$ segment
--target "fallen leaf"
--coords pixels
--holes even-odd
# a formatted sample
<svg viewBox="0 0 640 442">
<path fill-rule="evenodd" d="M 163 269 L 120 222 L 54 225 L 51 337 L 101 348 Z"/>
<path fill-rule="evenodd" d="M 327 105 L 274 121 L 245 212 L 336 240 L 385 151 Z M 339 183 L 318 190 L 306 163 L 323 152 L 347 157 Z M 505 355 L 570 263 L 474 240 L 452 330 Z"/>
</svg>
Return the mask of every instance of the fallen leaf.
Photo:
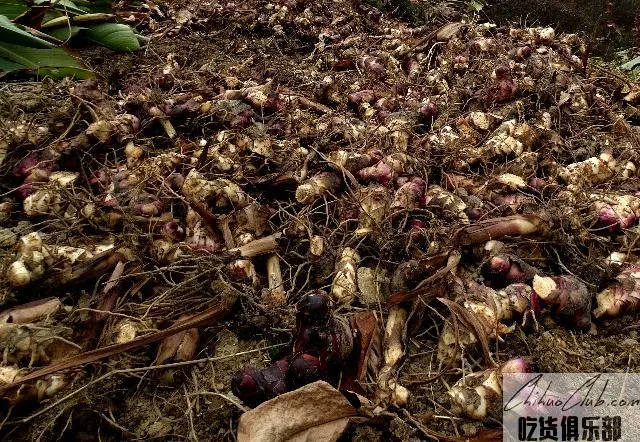
<svg viewBox="0 0 640 442">
<path fill-rule="evenodd" d="M 318 381 L 293 391 L 278 396 L 243 414 L 240 419 L 238 430 L 238 442 L 300 442 L 304 441 L 323 442 L 337 441 L 349 425 L 350 418 L 357 415 L 357 411 L 341 393 L 325 381 Z"/>
<path fill-rule="evenodd" d="M 374 313 L 370 311 L 366 311 L 355 315 L 352 319 L 353 328 L 359 331 L 359 343 L 358 347 L 360 351 L 358 357 L 357 370 L 357 380 L 363 382 L 368 368 L 372 366 L 378 366 L 381 352 L 381 340 L 380 331 L 378 327 L 378 321 Z M 376 362 L 372 365 L 369 360 L 372 357 Z"/>
<path fill-rule="evenodd" d="M 437 41 L 441 41 L 442 42 L 451 40 L 454 37 L 465 27 L 465 23 L 456 22 L 448 23 L 438 30 L 436 37 Z"/>
</svg>

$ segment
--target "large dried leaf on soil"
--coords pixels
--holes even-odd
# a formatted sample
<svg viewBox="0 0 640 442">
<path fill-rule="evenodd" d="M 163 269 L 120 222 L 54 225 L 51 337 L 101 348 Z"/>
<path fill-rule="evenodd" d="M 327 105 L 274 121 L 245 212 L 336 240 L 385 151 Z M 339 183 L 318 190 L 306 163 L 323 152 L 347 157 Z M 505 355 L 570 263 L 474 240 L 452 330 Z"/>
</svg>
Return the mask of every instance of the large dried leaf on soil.
<svg viewBox="0 0 640 442">
<path fill-rule="evenodd" d="M 238 442 L 308 441 L 323 442 L 336 441 L 347 428 L 350 418 L 357 415 L 357 411 L 340 392 L 324 381 L 318 381 L 293 391 L 279 396 L 262 404 L 256 408 L 245 413 L 241 416 L 238 429 Z"/>
<path fill-rule="evenodd" d="M 84 32 L 88 39 L 96 43 L 114 50 L 123 51 L 133 51 L 141 48 L 137 37 L 132 28 L 127 25 L 116 23 L 101 23 L 101 24 L 89 26 L 85 32 Z"/>
</svg>

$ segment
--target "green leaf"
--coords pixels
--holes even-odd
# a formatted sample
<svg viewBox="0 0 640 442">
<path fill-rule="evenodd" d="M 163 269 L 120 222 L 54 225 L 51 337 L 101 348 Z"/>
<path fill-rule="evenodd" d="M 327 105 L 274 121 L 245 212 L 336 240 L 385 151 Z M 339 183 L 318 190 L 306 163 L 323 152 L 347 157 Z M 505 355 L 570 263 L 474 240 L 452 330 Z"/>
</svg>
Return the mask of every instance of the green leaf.
<svg viewBox="0 0 640 442">
<path fill-rule="evenodd" d="M 94 0 L 90 1 L 86 0 L 75 0 L 74 2 L 77 6 L 87 10 L 88 11 L 93 13 L 104 12 L 111 12 L 112 10 L 113 1 L 105 0 Z"/>
<path fill-rule="evenodd" d="M 84 69 L 80 63 L 62 48 L 32 48 L 1 42 L 0 45 L 0 57 L 12 63 L 6 66 L 15 71 L 15 64 L 22 65 L 24 69 L 51 76 L 62 77 L 71 75 L 80 78 L 88 78 L 94 74 L 90 71 Z"/>
<path fill-rule="evenodd" d="M 20 16 L 26 12 L 30 9 L 24 1 L 16 0 L 5 0 L 0 2 L 0 15 L 5 15 L 8 19 L 12 20 Z"/>
<path fill-rule="evenodd" d="M 48 9 L 45 13 L 41 23 L 45 23 L 56 18 L 63 16 L 65 14 L 61 14 L 60 12 L 53 9 Z"/>
<path fill-rule="evenodd" d="M 12 44 L 21 45 L 32 48 L 53 48 L 55 45 L 40 38 L 36 37 L 9 21 L 7 17 L 0 15 L 0 42 L 11 42 Z"/>
<path fill-rule="evenodd" d="M 82 27 L 76 26 L 69 27 L 62 27 L 50 29 L 46 30 L 46 34 L 47 34 L 64 42 L 74 37 L 82 30 L 87 29 Z"/>
<path fill-rule="evenodd" d="M 480 1 L 476 0 L 470 0 L 467 4 L 467 8 L 472 11 L 479 12 L 484 8 L 484 4 Z"/>
<path fill-rule="evenodd" d="M 74 2 L 67 0 L 58 0 L 56 3 L 52 1 L 52 5 L 55 9 L 68 15 L 78 15 L 85 14 L 91 11 L 87 10 L 89 9 L 78 7 Z"/>
<path fill-rule="evenodd" d="M 7 73 L 15 71 L 24 69 L 24 66 L 18 63 L 16 63 L 2 57 L 0 57 L 0 73 Z"/>
<path fill-rule="evenodd" d="M 620 66 L 622 68 L 620 69 L 628 70 L 632 70 L 636 68 L 640 65 L 640 56 L 635 58 Z"/>
<path fill-rule="evenodd" d="M 142 49 L 133 29 L 127 25 L 116 23 L 104 23 L 88 26 L 84 33 L 88 39 L 96 43 L 117 51 L 132 51 Z"/>
<path fill-rule="evenodd" d="M 90 11 L 86 8 L 79 7 L 75 2 L 68 0 L 35 0 L 33 4 L 37 6 L 40 5 L 46 6 L 50 5 L 50 7 L 61 12 L 66 15 L 78 15 L 86 13 Z"/>
<path fill-rule="evenodd" d="M 37 70 L 36 74 L 40 77 L 52 77 L 56 78 L 73 77 L 79 79 L 85 79 L 90 78 L 96 76 L 93 72 L 86 69 L 81 68 L 67 67 L 52 67 L 44 66 Z"/>
</svg>

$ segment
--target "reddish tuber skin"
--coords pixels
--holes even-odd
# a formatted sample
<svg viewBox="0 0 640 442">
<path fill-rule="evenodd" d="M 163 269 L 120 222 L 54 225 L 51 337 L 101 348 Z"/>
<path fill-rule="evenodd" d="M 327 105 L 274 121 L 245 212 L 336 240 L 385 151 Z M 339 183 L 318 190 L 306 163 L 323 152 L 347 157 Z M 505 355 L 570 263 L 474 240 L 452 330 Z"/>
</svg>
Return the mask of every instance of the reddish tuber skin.
<svg viewBox="0 0 640 442">
<path fill-rule="evenodd" d="M 163 203 L 156 197 L 152 195 L 144 193 L 138 196 L 133 204 L 133 211 L 134 215 L 138 215 L 150 217 L 159 215 L 162 211 L 163 207 Z"/>
<path fill-rule="evenodd" d="M 384 161 L 380 161 L 374 166 L 367 167 L 362 169 L 358 172 L 358 176 L 363 180 L 367 182 L 375 181 L 381 184 L 386 185 L 395 179 L 396 174 L 392 167 Z"/>
<path fill-rule="evenodd" d="M 376 93 L 372 90 L 362 90 L 357 92 L 353 93 L 348 96 L 348 106 L 357 112 L 361 104 L 364 103 L 372 104 L 376 99 Z"/>
<path fill-rule="evenodd" d="M 591 325 L 591 307 L 592 297 L 584 283 L 572 276 L 565 275 L 550 277 L 541 277 L 536 275 L 533 280 L 533 289 L 532 298 L 534 294 L 545 304 L 550 307 L 552 314 L 565 322 L 569 325 L 581 330 L 588 330 Z"/>
<path fill-rule="evenodd" d="M 530 57 L 532 52 L 531 48 L 528 46 L 522 46 L 524 47 L 513 48 L 513 49 L 509 51 L 509 56 L 513 59 L 517 61 L 522 61 Z"/>
<path fill-rule="evenodd" d="M 419 112 L 420 116 L 420 120 L 425 124 L 430 126 L 434 120 L 438 117 L 438 109 L 435 103 L 430 102 L 420 107 Z"/>
<path fill-rule="evenodd" d="M 490 102 L 496 102 L 501 103 L 510 100 L 514 95 L 517 89 L 514 81 L 511 75 L 511 71 L 508 65 L 502 64 L 497 67 L 492 74 L 494 82 L 485 89 L 486 99 Z"/>
<path fill-rule="evenodd" d="M 285 359 L 276 362 L 269 367 L 259 370 L 252 367 L 248 367 L 232 376 L 231 385 L 232 392 L 248 406 L 254 407 L 267 400 L 275 397 L 288 391 L 286 379 L 289 369 L 289 362 Z"/>
<path fill-rule="evenodd" d="M 598 215 L 598 225 L 605 227 L 612 233 L 620 232 L 631 227 L 636 224 L 639 218 L 635 213 L 627 214 L 622 216 L 609 206 L 601 209 Z"/>
<path fill-rule="evenodd" d="M 369 56 L 362 58 L 358 66 L 365 71 L 380 79 L 386 78 L 387 74 L 387 70 L 384 65 L 383 65 L 374 58 Z"/>
<path fill-rule="evenodd" d="M 541 190 L 548 185 L 547 181 L 542 178 L 534 177 L 532 177 L 529 181 L 528 185 L 532 188 L 540 191 Z"/>
<path fill-rule="evenodd" d="M 516 283 L 521 283 L 529 281 L 533 278 L 535 269 L 515 256 L 506 254 L 500 254 L 490 258 L 485 268 L 486 274 L 488 278 L 494 285 L 503 286 Z"/>
<path fill-rule="evenodd" d="M 484 211 L 480 208 L 466 208 L 464 212 L 468 219 L 472 222 L 481 219 L 484 214 Z"/>
<path fill-rule="evenodd" d="M 308 354 L 299 354 L 291 360 L 287 378 L 287 384 L 290 390 L 296 389 L 300 387 L 320 379 L 323 377 L 323 368 L 319 358 Z"/>
<path fill-rule="evenodd" d="M 625 268 L 616 278 L 616 282 L 612 284 L 596 295 L 597 308 L 594 311 L 595 318 L 604 316 L 613 317 L 624 314 L 637 312 L 640 307 L 640 265 L 636 264 L 632 264 Z"/>
<path fill-rule="evenodd" d="M 421 178 L 415 177 L 400 187 L 396 192 L 390 207 L 393 209 L 412 209 L 418 207 L 423 200 L 426 187 L 425 181 Z"/>
<path fill-rule="evenodd" d="M 317 357 L 302 353 L 289 358 L 282 359 L 263 369 L 256 369 L 252 367 L 247 367 L 243 370 L 238 372 L 232 377 L 231 384 L 232 392 L 248 406 L 254 407 L 277 396 L 323 378 L 325 373 Z"/>
<path fill-rule="evenodd" d="M 162 233 L 165 238 L 172 242 L 179 242 L 184 240 L 186 235 L 184 228 L 176 221 L 169 221 L 164 224 Z"/>
<path fill-rule="evenodd" d="M 347 323 L 332 315 L 332 301 L 324 291 L 316 290 L 305 295 L 298 304 L 296 322 L 296 340 L 294 347 L 294 353 L 306 353 L 318 357 L 323 368 L 329 365 L 339 364 L 346 360 L 353 350 L 353 336 L 350 328 Z"/>
<path fill-rule="evenodd" d="M 26 179 L 33 177 L 30 181 L 35 181 L 38 175 L 47 175 L 52 169 L 53 165 L 51 161 L 46 161 L 39 152 L 31 152 L 19 161 L 13 169 L 13 174 L 14 176 Z"/>
<path fill-rule="evenodd" d="M 296 339 L 293 356 L 276 362 L 267 368 L 260 370 L 249 367 L 233 376 L 231 384 L 233 393 L 249 406 L 255 406 L 276 396 L 332 374 L 328 369 L 342 363 L 350 356 L 353 349 L 353 338 L 350 326 L 345 322 L 332 315 L 332 301 L 328 294 L 321 290 L 315 290 L 304 295 L 297 305 L 296 328 Z"/>
<path fill-rule="evenodd" d="M 500 370 L 502 374 L 532 373 L 533 369 L 531 365 L 521 358 L 516 358 L 508 361 L 503 364 Z"/>
<path fill-rule="evenodd" d="M 89 180 L 89 184 L 93 186 L 97 186 L 105 188 L 110 184 L 111 180 L 108 169 L 104 168 L 99 168 L 101 169 L 96 170 L 90 175 Z"/>
<path fill-rule="evenodd" d="M 417 219 L 412 219 L 410 224 L 412 230 L 416 230 L 425 229 L 427 225 L 426 224 L 424 221 Z"/>
<path fill-rule="evenodd" d="M 27 197 L 35 192 L 35 187 L 31 184 L 23 184 L 19 186 L 18 186 L 15 191 L 18 197 L 22 200 L 26 199 Z"/>
<path fill-rule="evenodd" d="M 329 321 L 331 313 L 331 308 L 332 301 L 328 294 L 321 290 L 315 290 L 304 295 L 302 299 L 298 302 L 296 319 L 297 323 L 297 328 L 308 326 L 320 325 L 325 324 Z"/>
</svg>

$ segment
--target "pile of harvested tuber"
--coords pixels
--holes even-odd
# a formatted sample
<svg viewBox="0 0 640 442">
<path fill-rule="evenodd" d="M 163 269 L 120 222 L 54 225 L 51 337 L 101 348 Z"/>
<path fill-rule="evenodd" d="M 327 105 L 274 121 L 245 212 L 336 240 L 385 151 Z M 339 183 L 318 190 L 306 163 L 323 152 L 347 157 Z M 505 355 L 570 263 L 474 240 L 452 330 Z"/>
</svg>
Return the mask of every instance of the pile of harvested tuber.
<svg viewBox="0 0 640 442">
<path fill-rule="evenodd" d="M 546 27 L 501 26 L 450 12 L 419 27 L 369 1 L 250 0 L 246 2 L 170 2 L 161 6 L 120 3 L 120 15 L 152 38 L 145 53 L 115 55 L 104 48 L 78 49 L 97 75 L 89 80 L 11 81 L 0 87 L 0 399 L 0 434 L 4 438 L 34 439 L 287 440 L 297 437 L 313 440 L 487 440 L 499 433 L 503 373 L 640 371 L 640 339 L 636 322 L 640 311 L 640 85 L 592 61 L 590 40 Z M 336 405 L 313 409 L 317 400 Z"/>
</svg>

